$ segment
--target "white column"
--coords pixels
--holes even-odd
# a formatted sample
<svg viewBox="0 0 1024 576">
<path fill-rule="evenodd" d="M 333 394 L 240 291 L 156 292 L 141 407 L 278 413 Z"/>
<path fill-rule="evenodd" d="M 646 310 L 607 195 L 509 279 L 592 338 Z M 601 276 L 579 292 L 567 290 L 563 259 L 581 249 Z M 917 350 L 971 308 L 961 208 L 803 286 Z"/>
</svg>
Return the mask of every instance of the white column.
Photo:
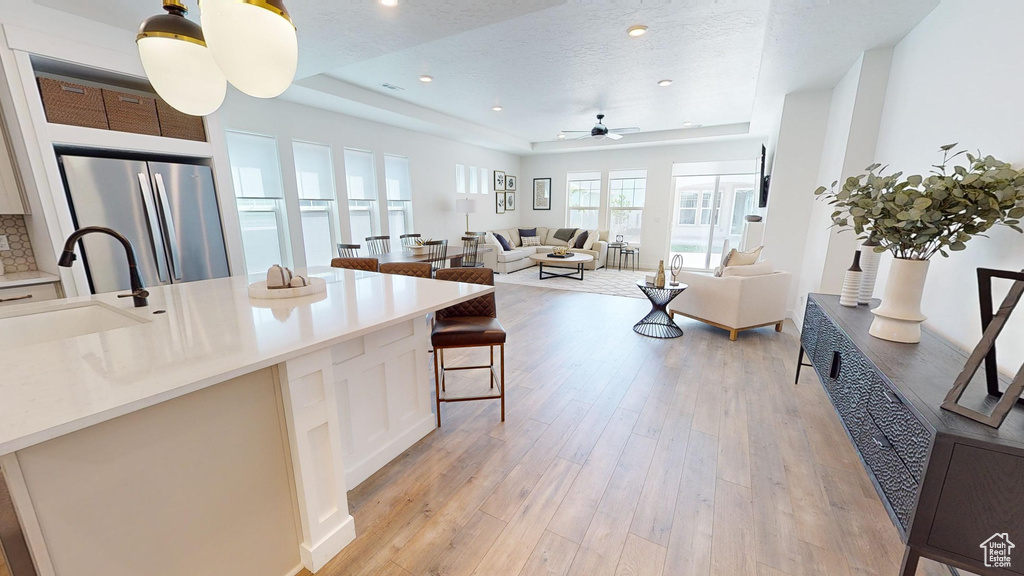
<svg viewBox="0 0 1024 576">
<path fill-rule="evenodd" d="M 324 349 L 286 362 L 278 366 L 293 467 L 302 533 L 300 556 L 305 567 L 314 574 L 356 537 L 354 522 L 348 511 L 345 477 L 331 351 Z"/>
</svg>

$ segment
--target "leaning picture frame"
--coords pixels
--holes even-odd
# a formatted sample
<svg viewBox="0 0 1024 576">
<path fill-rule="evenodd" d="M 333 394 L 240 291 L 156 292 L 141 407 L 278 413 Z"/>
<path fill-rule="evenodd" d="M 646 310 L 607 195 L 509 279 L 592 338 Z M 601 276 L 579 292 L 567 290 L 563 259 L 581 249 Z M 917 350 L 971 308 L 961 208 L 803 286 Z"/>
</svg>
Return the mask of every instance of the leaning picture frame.
<svg viewBox="0 0 1024 576">
<path fill-rule="evenodd" d="M 538 178 L 533 180 L 533 210 L 551 210 L 551 196 L 552 178 Z"/>
<path fill-rule="evenodd" d="M 506 175 L 505 172 L 495 170 L 493 173 L 493 184 L 495 192 L 504 192 L 506 188 L 505 179 Z"/>
<path fill-rule="evenodd" d="M 1024 297 L 1024 271 L 1013 272 L 981 268 L 977 269 L 983 335 L 942 404 L 941 408 L 994 428 L 999 428 L 1024 393 L 1024 365 L 1018 372 L 1005 391 L 1000 390 L 998 365 L 996 355 L 996 341 L 1016 307 Z M 987 395 L 1000 398 L 989 414 L 961 405 L 960 401 L 984 361 L 986 368 Z M 992 278 L 1008 279 L 1015 281 L 997 311 L 993 309 Z"/>
</svg>

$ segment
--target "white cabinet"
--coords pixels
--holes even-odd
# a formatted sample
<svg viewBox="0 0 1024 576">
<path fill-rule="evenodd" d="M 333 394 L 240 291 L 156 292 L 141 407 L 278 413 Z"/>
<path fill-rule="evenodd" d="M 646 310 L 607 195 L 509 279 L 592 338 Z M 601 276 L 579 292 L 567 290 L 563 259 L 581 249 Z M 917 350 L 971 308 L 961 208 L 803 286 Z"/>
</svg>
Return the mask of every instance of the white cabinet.
<svg viewBox="0 0 1024 576">
<path fill-rule="evenodd" d="M 0 308 L 12 305 L 57 299 L 58 295 L 55 283 L 48 283 L 10 288 L 0 289 Z"/>
<path fill-rule="evenodd" d="M 27 214 L 26 205 L 23 199 L 20 189 L 6 129 L 0 126 L 0 214 Z"/>
</svg>

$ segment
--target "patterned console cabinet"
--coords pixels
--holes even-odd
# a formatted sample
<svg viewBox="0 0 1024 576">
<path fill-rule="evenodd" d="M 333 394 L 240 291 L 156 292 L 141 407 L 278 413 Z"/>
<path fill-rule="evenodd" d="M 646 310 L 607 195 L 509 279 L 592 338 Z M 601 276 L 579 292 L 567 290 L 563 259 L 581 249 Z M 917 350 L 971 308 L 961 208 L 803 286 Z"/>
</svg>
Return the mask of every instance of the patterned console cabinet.
<svg viewBox="0 0 1024 576">
<path fill-rule="evenodd" d="M 966 361 L 966 354 L 926 329 L 921 343 L 914 345 L 891 343 L 867 335 L 872 317 L 868 306 L 841 307 L 836 296 L 812 294 L 808 299 L 802 331 L 800 361 L 809 360 L 839 416 L 881 500 L 907 547 L 900 576 L 915 576 L 919 557 L 925 557 L 984 576 L 1024 575 L 1024 409 L 1019 402 L 998 431 L 938 408 Z M 1007 538 L 1012 543 L 1009 566 L 986 566 L 986 547 L 995 535 L 994 547 Z M 995 400 L 986 394 L 982 375 L 960 403 L 990 412 Z"/>
</svg>

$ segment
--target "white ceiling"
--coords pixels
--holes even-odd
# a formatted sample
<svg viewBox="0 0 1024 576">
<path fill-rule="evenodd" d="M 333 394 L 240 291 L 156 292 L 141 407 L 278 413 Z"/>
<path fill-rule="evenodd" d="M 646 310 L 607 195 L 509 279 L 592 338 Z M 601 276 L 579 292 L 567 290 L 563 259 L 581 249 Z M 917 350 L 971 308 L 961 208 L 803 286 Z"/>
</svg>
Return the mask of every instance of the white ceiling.
<svg viewBox="0 0 1024 576">
<path fill-rule="evenodd" d="M 893 45 L 937 5 L 939 0 L 446 0 L 400 0 L 397 8 L 384 8 L 374 0 L 286 0 L 299 32 L 301 89 L 307 102 L 342 98 L 353 90 L 333 89 L 322 98 L 311 98 L 312 75 L 324 74 L 337 89 L 339 81 L 361 88 L 392 114 L 402 106 L 421 123 L 448 118 L 523 142 L 552 141 L 560 130 L 587 130 L 598 112 L 606 113 L 609 127 L 640 126 L 649 142 L 661 132 L 666 140 L 676 140 L 685 121 L 706 126 L 749 124 L 754 133 L 769 133 L 781 110 L 781 99 L 790 91 L 832 87 L 865 49 Z M 159 0 L 35 0 L 39 4 L 132 30 L 146 17 L 159 12 Z M 649 25 L 649 32 L 641 38 L 628 38 L 625 29 L 634 24 Z M 427 86 L 416 79 L 424 73 L 436 79 Z M 675 81 L 668 89 L 655 84 L 664 77 Z M 402 91 L 384 89 L 383 82 L 402 87 Z M 490 109 L 497 103 L 505 109 L 498 114 Z"/>
</svg>

